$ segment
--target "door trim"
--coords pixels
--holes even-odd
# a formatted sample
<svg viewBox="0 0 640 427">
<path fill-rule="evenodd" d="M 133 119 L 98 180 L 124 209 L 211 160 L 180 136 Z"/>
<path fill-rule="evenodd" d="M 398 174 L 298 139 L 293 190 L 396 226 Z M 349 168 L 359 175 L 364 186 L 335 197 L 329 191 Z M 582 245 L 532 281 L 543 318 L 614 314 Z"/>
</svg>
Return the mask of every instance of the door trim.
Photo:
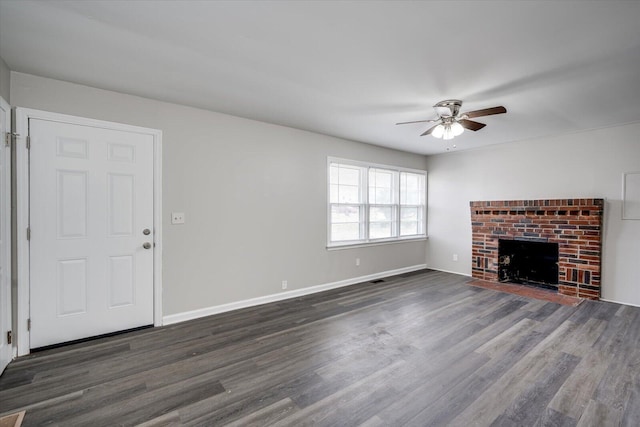
<svg viewBox="0 0 640 427">
<path fill-rule="evenodd" d="M 154 143 L 154 207 L 154 225 L 155 229 L 153 271 L 154 303 L 154 326 L 162 326 L 162 186 L 162 131 L 153 129 L 67 115 L 25 108 L 15 108 L 17 141 L 16 146 L 16 156 L 17 230 L 15 238 L 17 245 L 17 270 L 16 274 L 17 284 L 17 350 L 18 356 L 30 354 L 30 343 L 28 325 L 28 320 L 30 316 L 30 303 L 29 299 L 30 279 L 29 275 L 30 267 L 29 244 L 26 231 L 29 224 L 29 152 L 26 145 L 29 119 L 38 119 L 121 131 L 139 133 L 152 136 Z"/>
<path fill-rule="evenodd" d="M 0 127 L 0 150 L 4 151 L 2 170 L 3 176 L 1 181 L 3 186 L 0 192 L 0 196 L 4 200 L 0 200 L 0 215 L 2 218 L 0 221 L 0 232 L 3 238 L 0 253 L 3 256 L 0 262 L 2 266 L 5 283 L 0 277 L 0 292 L 2 295 L 2 306 L 0 306 L 0 314 L 3 318 L 0 325 L 9 329 L 0 328 L 0 338 L 7 347 L 9 354 L 9 362 L 16 355 L 15 348 L 15 344 L 9 344 L 5 334 L 12 329 L 13 316 L 11 280 L 12 269 L 11 248 L 12 237 L 11 228 L 11 158 L 12 154 L 11 141 L 9 137 L 9 145 L 5 147 L 6 135 L 12 133 L 11 118 L 11 109 L 9 104 L 0 96 L 0 110 L 4 111 L 5 117 L 4 127 Z M 6 366 L 0 365 L 0 375 Z"/>
</svg>

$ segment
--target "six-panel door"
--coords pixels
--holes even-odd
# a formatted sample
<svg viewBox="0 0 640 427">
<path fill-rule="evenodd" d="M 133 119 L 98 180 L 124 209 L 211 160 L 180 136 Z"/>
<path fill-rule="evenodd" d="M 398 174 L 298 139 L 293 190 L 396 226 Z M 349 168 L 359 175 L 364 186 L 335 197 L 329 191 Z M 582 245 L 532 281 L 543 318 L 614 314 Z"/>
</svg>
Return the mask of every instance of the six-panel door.
<svg viewBox="0 0 640 427">
<path fill-rule="evenodd" d="M 29 131 L 31 141 L 30 158 L 30 308 L 31 322 L 30 347 L 35 348 L 146 325 L 153 323 L 153 136 L 142 134 L 30 118 Z M 145 229 L 152 231 L 148 236 L 143 233 Z"/>
</svg>

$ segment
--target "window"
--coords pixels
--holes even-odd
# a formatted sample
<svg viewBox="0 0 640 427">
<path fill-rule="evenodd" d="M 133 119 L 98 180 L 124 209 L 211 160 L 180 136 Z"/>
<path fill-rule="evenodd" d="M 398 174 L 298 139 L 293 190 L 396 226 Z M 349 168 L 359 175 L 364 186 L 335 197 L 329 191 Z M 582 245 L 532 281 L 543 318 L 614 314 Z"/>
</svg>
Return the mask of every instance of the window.
<svg viewBox="0 0 640 427">
<path fill-rule="evenodd" d="M 329 193 L 328 222 L 329 246 L 337 246 L 380 242 L 425 237 L 425 194 L 426 172 L 381 165 L 375 165 L 340 159 L 329 159 Z"/>
</svg>

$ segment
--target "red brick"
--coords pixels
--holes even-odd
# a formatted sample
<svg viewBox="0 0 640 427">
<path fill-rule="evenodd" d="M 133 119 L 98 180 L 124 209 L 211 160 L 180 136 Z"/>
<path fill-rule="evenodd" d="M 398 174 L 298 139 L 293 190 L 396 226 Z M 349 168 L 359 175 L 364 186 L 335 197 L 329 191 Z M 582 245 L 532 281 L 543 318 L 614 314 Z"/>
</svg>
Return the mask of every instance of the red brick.
<svg viewBox="0 0 640 427">
<path fill-rule="evenodd" d="M 554 199 L 548 200 L 470 201 L 473 237 L 472 254 L 474 261 L 472 272 L 473 277 L 482 276 L 487 280 L 497 280 L 497 248 L 499 239 L 511 239 L 519 237 L 534 237 L 530 233 L 534 233 L 550 242 L 559 243 L 559 277 L 567 283 L 571 283 L 574 277 L 578 283 L 588 279 L 585 272 L 589 272 L 591 286 L 598 286 L 600 282 L 601 235 L 603 199 Z M 558 287 L 560 293 L 569 292 L 575 293 L 575 287 L 562 285 Z M 585 290 L 585 297 L 598 297 L 600 291 L 592 290 Z M 576 226 L 576 229 L 558 228 L 562 225 Z M 569 259 L 587 261 L 589 264 L 580 264 Z M 580 251 L 590 251 L 591 253 L 578 255 Z"/>
</svg>

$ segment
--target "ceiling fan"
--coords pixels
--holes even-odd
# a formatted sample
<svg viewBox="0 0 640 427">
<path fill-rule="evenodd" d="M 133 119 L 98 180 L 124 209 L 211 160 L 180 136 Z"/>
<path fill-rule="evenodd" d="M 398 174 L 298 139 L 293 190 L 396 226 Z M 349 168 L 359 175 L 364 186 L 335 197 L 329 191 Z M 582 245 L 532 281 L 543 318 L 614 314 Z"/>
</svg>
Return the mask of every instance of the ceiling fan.
<svg viewBox="0 0 640 427">
<path fill-rule="evenodd" d="M 460 109 L 462 104 L 462 100 L 445 100 L 437 103 L 433 106 L 439 118 L 424 120 L 396 123 L 398 125 L 417 123 L 434 122 L 438 123 L 420 135 L 432 135 L 437 138 L 449 140 L 463 133 L 464 129 L 475 131 L 479 130 L 486 126 L 485 124 L 468 119 L 479 117 L 505 113 L 507 112 L 506 108 L 502 106 L 460 113 Z"/>
</svg>

